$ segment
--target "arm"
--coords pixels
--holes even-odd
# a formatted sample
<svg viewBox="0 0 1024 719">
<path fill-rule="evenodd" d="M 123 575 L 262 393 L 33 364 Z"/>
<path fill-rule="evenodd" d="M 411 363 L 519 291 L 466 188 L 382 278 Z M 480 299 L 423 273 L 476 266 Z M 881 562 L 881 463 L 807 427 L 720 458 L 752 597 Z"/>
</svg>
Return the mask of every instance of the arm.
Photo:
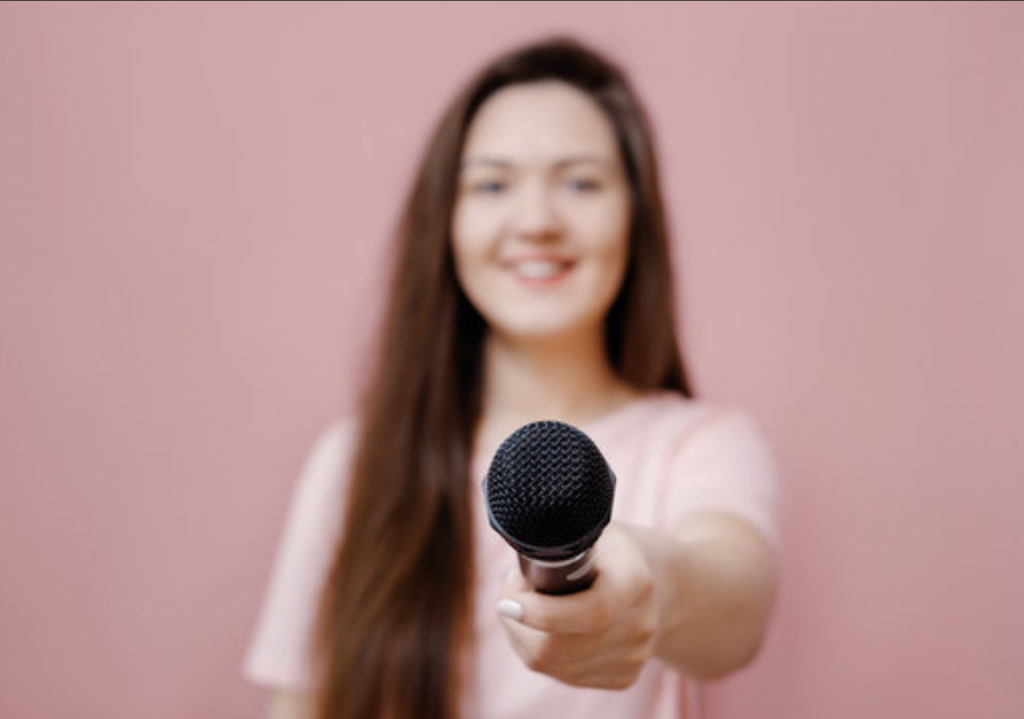
<svg viewBox="0 0 1024 719">
<path fill-rule="evenodd" d="M 774 597 L 774 563 L 771 549 L 759 533 L 742 520 L 725 514 L 703 513 L 685 519 L 667 533 L 616 523 L 611 524 L 598 544 L 598 579 L 589 591 L 556 598 L 528 591 L 520 576 L 509 580 L 500 610 L 513 647 L 529 667 L 572 685 L 622 689 L 632 684 L 646 662 L 654 657 L 679 670 L 700 678 L 717 678 L 743 666 L 755 656 L 764 636 Z"/>
<path fill-rule="evenodd" d="M 653 567 L 660 587 L 655 608 L 659 629 L 654 655 L 680 670 L 703 679 L 720 677 L 742 667 L 755 657 L 764 639 L 774 601 L 775 577 L 773 552 L 759 532 L 742 520 L 723 514 L 701 514 L 682 522 L 671 535 L 660 536 L 651 530 L 632 530 Z"/>
</svg>

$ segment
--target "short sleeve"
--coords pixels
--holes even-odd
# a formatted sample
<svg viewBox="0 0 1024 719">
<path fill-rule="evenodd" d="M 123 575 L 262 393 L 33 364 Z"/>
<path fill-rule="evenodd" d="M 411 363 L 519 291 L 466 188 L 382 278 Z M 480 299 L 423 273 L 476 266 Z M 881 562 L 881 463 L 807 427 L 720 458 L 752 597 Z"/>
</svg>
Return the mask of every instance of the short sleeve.
<svg viewBox="0 0 1024 719">
<path fill-rule="evenodd" d="M 716 408 L 698 422 L 674 459 L 671 474 L 674 479 L 670 486 L 668 503 L 675 517 L 703 511 L 725 512 L 740 517 L 759 530 L 773 547 L 778 545 L 777 509 L 778 503 L 778 484 L 775 465 L 768 442 L 760 428 L 750 416 L 738 410 Z"/>
<path fill-rule="evenodd" d="M 337 423 L 321 434 L 314 444 L 304 464 L 291 499 L 267 590 L 254 634 L 245 657 L 244 674 L 253 682 L 277 688 L 306 689 L 310 687 L 312 635 L 320 594 L 339 535 L 344 497 L 343 486 L 352 449 L 353 431 L 349 424 Z"/>
</svg>

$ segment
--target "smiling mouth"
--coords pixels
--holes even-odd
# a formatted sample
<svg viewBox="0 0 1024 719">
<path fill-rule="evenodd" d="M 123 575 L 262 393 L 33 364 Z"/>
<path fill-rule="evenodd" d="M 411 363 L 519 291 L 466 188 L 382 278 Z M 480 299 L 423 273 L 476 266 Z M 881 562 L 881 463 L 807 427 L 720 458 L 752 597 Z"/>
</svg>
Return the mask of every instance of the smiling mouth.
<svg viewBox="0 0 1024 719">
<path fill-rule="evenodd" d="M 509 267 L 515 275 L 524 279 L 536 281 L 550 280 L 559 277 L 571 268 L 572 263 L 567 261 L 543 260 L 525 260 L 517 262 L 510 263 Z"/>
</svg>

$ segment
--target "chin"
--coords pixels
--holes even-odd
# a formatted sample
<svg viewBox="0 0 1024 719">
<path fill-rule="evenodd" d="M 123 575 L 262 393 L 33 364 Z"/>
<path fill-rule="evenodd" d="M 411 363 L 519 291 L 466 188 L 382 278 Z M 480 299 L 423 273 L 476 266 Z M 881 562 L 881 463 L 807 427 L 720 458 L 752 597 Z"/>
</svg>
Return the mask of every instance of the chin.
<svg viewBox="0 0 1024 719">
<path fill-rule="evenodd" d="M 492 325 L 498 335 L 511 341 L 518 342 L 547 342 L 582 337 L 593 332 L 603 332 L 603 323 L 582 322 L 578 321 L 561 321 L 549 315 L 516 322 L 498 323 Z"/>
</svg>

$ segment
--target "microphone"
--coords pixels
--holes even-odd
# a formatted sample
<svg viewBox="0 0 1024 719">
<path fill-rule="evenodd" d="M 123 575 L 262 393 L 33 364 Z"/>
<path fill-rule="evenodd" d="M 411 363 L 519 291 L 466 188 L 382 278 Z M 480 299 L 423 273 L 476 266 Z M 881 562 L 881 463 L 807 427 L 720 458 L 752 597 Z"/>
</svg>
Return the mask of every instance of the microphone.
<svg viewBox="0 0 1024 719">
<path fill-rule="evenodd" d="M 616 479 L 605 459 L 591 439 L 576 427 L 557 421 L 540 421 L 524 425 L 507 437 L 496 452 L 483 482 L 483 492 L 490 524 L 519 555 L 519 566 L 527 581 L 536 591 L 548 594 L 569 594 L 589 588 L 596 577 L 593 546 L 610 520 Z"/>
</svg>

